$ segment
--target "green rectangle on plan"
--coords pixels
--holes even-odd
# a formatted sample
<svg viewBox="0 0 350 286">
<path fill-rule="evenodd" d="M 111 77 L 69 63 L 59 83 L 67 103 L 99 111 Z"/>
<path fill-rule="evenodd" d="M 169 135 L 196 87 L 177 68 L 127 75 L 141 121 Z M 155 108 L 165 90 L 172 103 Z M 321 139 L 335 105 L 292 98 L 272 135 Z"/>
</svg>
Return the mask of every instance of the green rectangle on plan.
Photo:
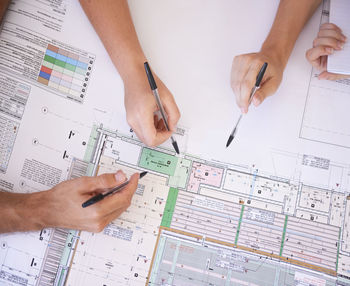
<svg viewBox="0 0 350 286">
<path fill-rule="evenodd" d="M 140 167 L 154 171 L 171 176 L 173 176 L 174 175 L 178 160 L 178 158 L 172 155 L 146 148 L 143 148 L 139 164 Z"/>
<path fill-rule="evenodd" d="M 168 227 L 170 227 L 174 210 L 175 207 L 178 194 L 178 189 L 174 188 L 170 188 L 169 191 L 166 203 L 163 214 L 161 224 L 161 226 Z"/>
<path fill-rule="evenodd" d="M 45 54 L 44 60 L 50 63 L 54 64 L 56 60 L 56 59 L 50 56 L 46 55 Z"/>
<path fill-rule="evenodd" d="M 71 71 L 75 71 L 76 67 L 76 66 L 73 65 L 68 63 L 65 63 L 65 68 Z"/>
</svg>

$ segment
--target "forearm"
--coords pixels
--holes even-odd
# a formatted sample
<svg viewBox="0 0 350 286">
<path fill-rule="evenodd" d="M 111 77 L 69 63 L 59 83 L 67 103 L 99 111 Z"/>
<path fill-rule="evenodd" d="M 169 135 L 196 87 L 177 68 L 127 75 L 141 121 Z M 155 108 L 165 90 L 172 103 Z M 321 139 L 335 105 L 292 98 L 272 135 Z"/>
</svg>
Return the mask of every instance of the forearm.
<svg viewBox="0 0 350 286">
<path fill-rule="evenodd" d="M 10 0 L 1 0 L 0 7 L 0 24 L 5 14 L 7 9 L 10 2 Z"/>
<path fill-rule="evenodd" d="M 315 10 L 321 2 L 321 0 L 281 0 L 278 9 L 274 22 L 268 36 L 262 46 L 261 52 L 274 53 L 278 57 L 281 63 L 285 66 L 292 51 L 295 43 L 301 31 L 308 20 L 313 14 Z"/>
<path fill-rule="evenodd" d="M 27 194 L 9 193 L 0 191 L 0 233 L 12 232 L 19 231 L 24 231 L 37 230 L 41 229 L 45 227 L 45 223 L 43 221 L 45 214 L 43 210 L 45 209 L 46 200 L 45 196 L 47 192 L 42 192 L 31 194 Z"/>
<path fill-rule="evenodd" d="M 119 73 L 124 81 L 137 69 L 144 66 L 143 65 L 145 58 L 144 54 L 139 43 L 126 0 L 80 0 L 81 5 L 104 45 Z"/>
</svg>

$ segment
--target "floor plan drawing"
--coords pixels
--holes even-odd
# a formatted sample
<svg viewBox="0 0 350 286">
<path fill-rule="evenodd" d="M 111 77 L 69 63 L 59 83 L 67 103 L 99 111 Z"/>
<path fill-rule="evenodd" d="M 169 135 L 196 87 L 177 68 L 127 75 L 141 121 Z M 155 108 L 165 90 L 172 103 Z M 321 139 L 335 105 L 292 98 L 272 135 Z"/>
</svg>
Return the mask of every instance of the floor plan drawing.
<svg viewBox="0 0 350 286">
<path fill-rule="evenodd" d="M 349 191 L 337 191 L 306 185 L 283 178 L 278 179 L 254 170 L 240 170 L 185 154 L 177 156 L 169 149 L 143 147 L 137 140 L 104 129 L 100 126 L 95 128 L 89 144 L 96 145 L 90 150 L 98 150 L 99 159 L 91 153 L 90 158 L 97 159 L 97 173 L 112 172 L 120 168 L 129 174 L 146 170 L 151 173 L 139 185 L 131 207 L 100 234 L 80 233 L 67 278 L 67 285 L 84 285 L 98 283 L 108 285 L 116 281 L 129 285 L 213 285 L 223 285 L 292 285 L 298 281 L 318 281 L 316 285 L 344 285 L 339 282 L 349 283 L 348 256 L 349 223 L 344 213 L 349 208 Z M 125 156 L 129 149 L 134 151 L 132 156 Z M 268 282 L 264 271 L 270 271 Z M 127 143 L 131 148 L 124 148 Z M 102 151 L 97 145 L 103 146 Z"/>
</svg>

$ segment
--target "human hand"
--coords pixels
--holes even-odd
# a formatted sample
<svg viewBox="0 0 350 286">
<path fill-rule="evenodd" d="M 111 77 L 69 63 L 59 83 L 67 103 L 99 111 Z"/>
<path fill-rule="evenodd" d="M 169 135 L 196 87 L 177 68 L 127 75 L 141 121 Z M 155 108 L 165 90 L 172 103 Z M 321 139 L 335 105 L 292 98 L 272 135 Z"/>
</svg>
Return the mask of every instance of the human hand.
<svg viewBox="0 0 350 286">
<path fill-rule="evenodd" d="M 110 222 L 116 218 L 129 207 L 134 193 L 137 187 L 139 175 L 135 174 L 131 176 L 129 184 L 119 192 L 105 198 L 101 201 L 83 209 L 82 203 L 99 193 L 105 191 L 106 188 L 111 188 L 121 184 L 126 180 L 126 176 L 121 170 L 114 174 L 105 174 L 95 177 L 82 177 L 60 183 L 49 191 L 36 193 L 39 195 L 44 195 L 45 199 L 45 203 L 42 207 L 42 211 L 41 215 L 44 227 L 59 227 L 71 229 L 87 230 L 93 232 L 101 232 Z"/>
<path fill-rule="evenodd" d="M 235 57 L 233 61 L 231 73 L 231 86 L 235 95 L 237 104 L 243 113 L 247 113 L 249 106 L 249 99 L 251 91 L 255 84 L 257 76 L 263 64 L 267 61 L 268 66 L 259 88 L 256 92 L 251 102 L 256 106 L 260 105 L 265 98 L 273 94 L 277 89 L 282 79 L 284 66 L 279 59 L 272 56 L 267 56 L 267 53 L 260 51 L 262 52 L 239 55 Z M 275 54 L 272 52 L 268 54 Z"/>
<path fill-rule="evenodd" d="M 159 110 L 155 99 L 150 88 L 145 71 L 142 66 L 133 72 L 133 76 L 124 81 L 125 91 L 125 104 L 127 116 L 127 121 L 140 140 L 149 146 L 156 146 L 167 140 L 176 129 L 176 125 L 180 117 L 180 113 L 173 96 L 167 88 L 157 76 L 153 73 L 158 89 L 162 104 L 168 117 L 168 122 L 170 131 L 166 130 L 165 125 L 162 119 L 153 114 Z"/>
<path fill-rule="evenodd" d="M 314 67 L 321 72 L 318 77 L 320 79 L 334 80 L 346 78 L 350 77 L 349 75 L 338 74 L 327 72 L 327 56 L 332 54 L 336 51 L 338 51 L 342 49 L 347 38 L 342 33 L 341 29 L 335 25 L 331 23 L 326 23 L 321 26 L 317 36 L 313 42 L 313 48 L 309 49 L 306 53 L 306 57 L 313 67 Z"/>
</svg>

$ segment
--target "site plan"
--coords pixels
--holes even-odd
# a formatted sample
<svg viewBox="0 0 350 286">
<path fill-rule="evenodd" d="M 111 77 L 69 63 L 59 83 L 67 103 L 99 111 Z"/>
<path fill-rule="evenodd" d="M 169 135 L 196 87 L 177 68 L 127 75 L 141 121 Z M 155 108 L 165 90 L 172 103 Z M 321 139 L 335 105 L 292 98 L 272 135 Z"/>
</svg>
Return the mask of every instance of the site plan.
<svg viewBox="0 0 350 286">
<path fill-rule="evenodd" d="M 140 181 L 130 207 L 100 233 L 63 229 L 44 229 L 38 232 L 0 234 L 0 285 L 22 286 L 47 285 L 102 285 L 224 285 L 269 285 L 350 286 L 350 166 L 347 155 L 350 146 L 348 126 L 338 119 L 348 117 L 350 86 L 349 80 L 333 82 L 319 81 L 315 70 L 311 71 L 298 140 L 307 141 L 316 150 L 319 143 L 329 147 L 329 154 L 320 157 L 308 152 L 270 147 L 274 169 L 263 169 L 253 164 L 236 163 L 233 157 L 224 161 L 187 151 L 187 144 L 191 137 L 188 127 L 179 125 L 174 135 L 178 141 L 181 154 L 177 156 L 169 142 L 155 148 L 149 148 L 139 141 L 125 121 L 124 107 L 102 85 L 106 82 L 113 83 L 116 93 L 122 94 L 123 87 L 120 79 L 115 80 L 115 71 L 96 35 L 89 30 L 80 34 L 81 39 L 91 37 L 96 43 L 89 45 L 74 45 L 74 35 L 64 33 L 66 27 L 74 23 L 77 14 L 82 25 L 89 25 L 77 1 L 14 0 L 2 25 L 0 35 L 0 188 L 5 191 L 26 193 L 46 190 L 65 180 L 114 172 L 121 169 L 129 176 L 136 172 L 148 171 L 147 175 Z M 334 97 L 343 104 L 337 107 L 337 118 L 330 109 Z M 321 23 L 327 20 L 329 2 L 323 3 Z M 331 154 L 344 152 L 344 160 Z"/>
</svg>

